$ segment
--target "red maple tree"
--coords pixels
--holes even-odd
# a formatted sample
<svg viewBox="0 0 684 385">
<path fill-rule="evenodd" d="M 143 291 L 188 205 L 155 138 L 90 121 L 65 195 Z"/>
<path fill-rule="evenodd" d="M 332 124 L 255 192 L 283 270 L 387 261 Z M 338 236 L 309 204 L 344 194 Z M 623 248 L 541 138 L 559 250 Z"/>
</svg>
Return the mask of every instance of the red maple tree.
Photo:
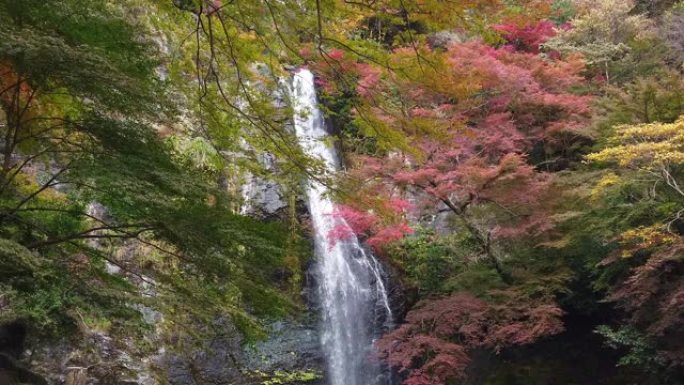
<svg viewBox="0 0 684 385">
<path fill-rule="evenodd" d="M 535 235 L 549 229 L 552 225 L 540 202 L 547 189 L 550 174 L 544 172 L 539 160 L 534 164 L 529 155 L 533 149 L 544 148 L 546 154 L 556 154 L 559 148 L 569 149 L 567 142 L 584 138 L 584 130 L 589 118 L 591 97 L 570 92 L 585 84 L 580 74 L 584 64 L 579 60 L 562 61 L 546 59 L 531 53 L 514 51 L 508 48 L 495 49 L 478 42 L 452 44 L 447 51 L 431 58 L 442 63 L 433 79 L 428 72 L 425 77 L 381 78 L 374 71 L 360 71 L 360 79 L 368 93 L 366 99 L 376 122 L 381 122 L 410 138 L 410 149 L 385 156 L 360 156 L 348 176 L 356 184 L 358 193 L 339 214 L 353 222 L 364 216 L 366 225 L 357 232 L 368 237 L 377 248 L 410 232 L 406 218 L 400 214 L 407 209 L 388 210 L 389 202 L 410 198 L 420 216 L 430 211 L 448 211 L 455 215 L 479 246 L 482 257 L 490 261 L 505 278 L 493 245 L 496 239 Z M 398 88 L 405 91 L 399 97 L 401 108 L 377 103 Z M 471 210 L 486 207 L 491 214 L 487 220 L 473 220 Z M 457 84 L 435 84 L 437 78 Z M 408 53 L 398 51 L 400 58 Z"/>
<path fill-rule="evenodd" d="M 529 344 L 544 336 L 556 334 L 564 329 L 560 318 L 562 311 L 554 304 L 542 301 L 519 297 L 512 292 L 504 295 L 504 302 L 493 305 L 466 293 L 457 293 L 444 298 L 421 301 L 407 314 L 405 323 L 379 340 L 377 344 L 381 357 L 405 376 L 404 385 L 444 385 L 463 378 L 471 360 L 470 353 L 479 347 L 498 351 L 509 346 Z"/>
</svg>

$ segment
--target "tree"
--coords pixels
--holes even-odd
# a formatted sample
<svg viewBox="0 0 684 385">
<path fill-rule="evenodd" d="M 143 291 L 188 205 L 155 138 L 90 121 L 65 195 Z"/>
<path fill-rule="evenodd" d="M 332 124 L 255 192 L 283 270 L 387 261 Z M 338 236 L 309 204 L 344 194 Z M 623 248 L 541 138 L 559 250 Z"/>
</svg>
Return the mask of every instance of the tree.
<svg viewBox="0 0 684 385">
<path fill-rule="evenodd" d="M 406 315 L 406 323 L 382 338 L 378 344 L 381 356 L 391 365 L 395 367 L 405 376 L 403 385 L 445 385 L 462 379 L 470 361 L 469 355 L 474 349 L 485 348 L 499 351 L 509 346 L 529 344 L 541 337 L 558 333 L 564 328 L 559 319 L 562 311 L 554 305 L 526 301 L 520 302 L 521 298 L 516 298 L 515 291 L 504 294 L 509 302 L 505 304 L 492 305 L 466 293 L 457 293 L 445 298 L 420 302 Z"/>
<path fill-rule="evenodd" d="M 275 224 L 261 224 L 230 212 L 229 197 L 215 185 L 216 174 L 179 161 L 171 148 L 160 136 L 155 127 L 166 126 L 177 116 L 177 109 L 164 94 L 168 90 L 156 74 L 160 55 L 155 44 L 147 38 L 145 24 L 136 22 L 121 3 L 64 0 L 50 3 L 29 0 L 0 2 L 0 92 L 2 147 L 2 164 L 0 186 L 0 236 L 3 240 L 1 260 L 2 319 L 22 319 L 40 333 L 52 334 L 84 322 L 124 325 L 141 316 L 133 304 L 142 304 L 166 310 L 169 322 L 185 323 L 190 316 L 212 318 L 218 313 L 229 315 L 245 330 L 254 327 L 253 314 L 284 311 L 289 305 L 266 281 L 280 267 L 285 231 Z M 253 303 L 252 314 L 245 312 L 246 302 Z M 92 211 L 95 203 L 104 205 L 105 209 Z"/>
<path fill-rule="evenodd" d="M 673 123 L 657 123 L 617 126 L 602 150 L 587 156 L 587 160 L 609 168 L 594 190 L 595 198 L 622 218 L 608 235 L 613 236 L 618 248 L 601 263 L 609 299 L 625 311 L 625 321 L 618 324 L 619 333 L 604 329 L 606 335 L 614 339 L 619 337 L 623 344 L 631 347 L 630 358 L 624 362 L 643 365 L 648 369 L 659 371 L 660 366 L 651 367 L 652 361 L 668 367 L 675 373 L 682 364 L 682 346 L 678 342 L 683 319 L 680 306 L 684 285 L 682 278 L 682 220 L 684 196 L 681 186 L 684 161 L 684 120 L 680 119 Z M 644 344 L 651 345 L 657 356 L 646 361 L 631 359 L 640 355 L 635 349 Z M 647 342 L 637 343 L 640 337 Z"/>
<path fill-rule="evenodd" d="M 631 82 L 625 84 L 621 87 L 607 87 L 605 91 L 606 95 L 598 101 L 596 109 L 601 112 L 596 114 L 595 123 L 599 131 L 610 133 L 615 125 L 661 122 L 666 123 L 673 123 L 684 111 L 684 84 L 679 73 L 665 70 L 667 71 L 658 71 L 657 75 L 646 77 L 640 77 Z"/>
<path fill-rule="evenodd" d="M 442 56 L 435 56 L 443 67 L 433 70 L 426 67 L 425 76 L 401 83 L 396 87 L 413 90 L 406 94 L 393 93 L 394 83 L 377 79 L 369 96 L 370 104 L 381 99 L 383 104 L 371 105 L 364 113 L 376 113 L 369 118 L 376 132 L 401 134 L 406 133 L 412 145 L 404 154 L 393 154 L 382 158 L 360 157 L 355 170 L 350 173 L 350 181 L 360 194 L 354 200 L 358 209 L 365 209 L 361 204 L 379 200 L 386 203 L 407 193 L 423 216 L 426 211 L 448 211 L 458 219 L 461 228 L 468 233 L 479 247 L 478 254 L 492 263 L 506 277 L 500 265 L 495 239 L 544 231 L 550 225 L 537 206 L 548 177 L 529 163 L 540 162 L 543 168 L 554 169 L 553 164 L 569 161 L 562 158 L 548 160 L 526 155 L 539 146 L 547 146 L 547 154 L 570 150 L 572 141 L 582 139 L 582 130 L 587 123 L 590 97 L 568 93 L 567 88 L 581 86 L 583 80 L 576 74 L 582 68 L 579 63 L 550 62 L 531 54 L 512 52 L 507 49 L 493 49 L 478 43 L 453 44 Z M 360 231 L 382 231 L 367 226 Z M 400 143 L 402 149 L 408 144 Z M 380 214 L 389 212 L 381 209 Z"/>
<path fill-rule="evenodd" d="M 646 74 L 662 65 L 661 60 L 666 53 L 661 39 L 656 35 L 653 22 L 643 14 L 632 12 L 635 8 L 635 1 L 602 0 L 598 2 L 580 2 L 578 15 L 569 22 L 569 27 L 545 43 L 546 47 L 564 54 L 573 53 L 580 53 L 586 58 L 588 66 L 594 76 L 597 76 L 609 84 L 626 82 L 632 80 L 637 76 Z"/>
<path fill-rule="evenodd" d="M 680 2 L 671 8 L 661 17 L 658 32 L 662 38 L 667 49 L 666 54 L 666 61 L 671 67 L 677 69 L 681 68 L 684 63 L 684 44 L 680 38 L 684 24 L 684 7 Z"/>
<path fill-rule="evenodd" d="M 549 20 L 543 20 L 534 24 L 530 24 L 522 26 L 515 24 L 502 24 L 495 27 L 503 36 L 506 42 L 513 50 L 533 53 L 538 54 L 543 43 L 552 37 L 556 35 L 555 24 Z"/>
</svg>

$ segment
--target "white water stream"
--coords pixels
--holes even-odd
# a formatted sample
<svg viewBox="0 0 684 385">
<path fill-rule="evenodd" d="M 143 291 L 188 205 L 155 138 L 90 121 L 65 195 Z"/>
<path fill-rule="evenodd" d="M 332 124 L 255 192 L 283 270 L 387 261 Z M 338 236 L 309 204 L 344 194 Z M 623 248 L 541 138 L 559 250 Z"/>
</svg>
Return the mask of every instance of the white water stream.
<svg viewBox="0 0 684 385">
<path fill-rule="evenodd" d="M 373 342 L 383 328 L 393 321 L 381 267 L 377 260 L 361 246 L 356 238 L 335 242 L 329 240 L 329 232 L 337 226 L 347 226 L 343 219 L 333 216 L 334 204 L 326 195 L 327 187 L 316 181 L 309 181 L 307 188 L 308 204 L 314 230 L 316 254 L 318 259 L 317 282 L 322 314 L 321 340 L 328 367 L 327 377 L 330 385 L 369 385 L 390 384 L 390 378 L 373 356 Z M 306 69 L 300 69 L 294 76 L 291 94 L 295 111 L 294 119 L 296 135 L 303 150 L 312 157 L 322 159 L 329 170 L 334 171 L 340 169 L 335 149 L 324 139 L 328 138 L 322 113 L 317 106 L 313 73 Z"/>
</svg>

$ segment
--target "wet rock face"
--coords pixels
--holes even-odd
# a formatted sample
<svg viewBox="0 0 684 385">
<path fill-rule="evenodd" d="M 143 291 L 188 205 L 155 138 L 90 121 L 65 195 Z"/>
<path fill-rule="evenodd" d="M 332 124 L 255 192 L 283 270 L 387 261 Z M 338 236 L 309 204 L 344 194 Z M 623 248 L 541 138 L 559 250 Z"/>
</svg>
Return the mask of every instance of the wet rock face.
<svg viewBox="0 0 684 385">
<path fill-rule="evenodd" d="M 288 221 L 290 213 L 290 201 L 289 197 L 281 185 L 274 181 L 252 176 L 250 176 L 242 189 L 243 196 L 245 203 L 241 213 L 247 215 L 264 220 L 273 220 Z M 306 208 L 306 202 L 302 196 L 295 196 L 295 215 L 301 220 L 308 218 L 308 212 Z"/>
<path fill-rule="evenodd" d="M 248 383 L 240 365 L 242 346 L 238 331 L 228 322 L 219 318 L 214 325 L 210 325 L 203 331 L 201 326 L 197 327 L 198 333 L 204 336 L 197 340 L 185 337 L 172 341 L 163 341 L 157 336 L 150 335 L 152 345 L 158 350 L 142 352 L 136 348 L 136 342 L 126 337 L 113 338 L 102 333 L 92 333 L 68 340 L 54 341 L 28 351 L 26 362 L 31 365 L 32 370 L 45 375 L 47 382 L 26 382 L 35 385 L 154 385 L 160 384 L 183 385 L 228 385 Z M 13 384 L 2 382 L 2 369 L 0 369 L 0 385 Z M 208 330 L 218 331 L 212 335 Z"/>
<path fill-rule="evenodd" d="M 316 378 L 305 380 L 300 378 L 292 380 L 285 378 L 280 383 L 291 385 L 325 385 L 324 377 L 325 361 L 321 347 L 319 334 L 320 310 L 315 290 L 316 278 L 313 270 L 316 264 L 310 260 L 304 271 L 304 279 L 301 297 L 306 306 L 297 319 L 287 319 L 274 322 L 268 326 L 267 338 L 244 347 L 242 365 L 247 372 L 262 378 L 261 383 L 265 379 L 278 377 L 278 372 L 283 377 L 291 376 L 297 378 L 306 373 L 315 374 Z"/>
<path fill-rule="evenodd" d="M 400 272 L 388 264 L 383 264 L 383 278 L 385 282 L 389 304 L 392 312 L 394 325 L 402 322 L 406 313 L 413 303 L 414 301 L 411 295 L 404 287 L 401 281 Z"/>
<path fill-rule="evenodd" d="M 176 385 L 224 385 L 236 383 L 243 383 L 244 377 L 232 360 L 232 356 L 238 351 L 230 342 L 224 339 L 217 339 L 212 342 L 207 349 L 198 350 L 189 354 L 172 354 L 164 358 L 163 364 L 169 384 Z"/>
<path fill-rule="evenodd" d="M 244 195 L 247 195 L 249 206 L 245 213 L 255 216 L 267 219 L 278 219 L 284 216 L 287 212 L 288 205 L 279 184 L 271 181 L 254 178 L 249 183 L 248 189 Z"/>
<path fill-rule="evenodd" d="M 78 339 L 64 339 L 60 341 L 54 341 L 28 350 L 26 360 L 32 369 L 45 375 L 48 384 L 55 385 L 153 385 L 157 383 L 151 369 L 152 357 L 143 354 L 136 348 L 133 340 L 128 338 L 115 339 L 103 333 L 97 332 L 90 332 Z"/>
<path fill-rule="evenodd" d="M 278 373 L 285 373 L 292 374 L 309 372 L 310 373 L 323 373 L 324 363 L 323 355 L 320 346 L 318 331 L 315 325 L 301 323 L 296 321 L 279 321 L 270 325 L 269 337 L 265 340 L 246 347 L 244 353 L 244 368 L 253 374 L 262 373 L 273 376 Z M 311 385 L 322 384 L 321 378 L 304 382 Z M 296 380 L 291 384 L 298 384 Z"/>
<path fill-rule="evenodd" d="M 48 385 L 44 378 L 25 367 L 19 360 L 22 354 L 26 335 L 26 329 L 24 325 L 18 322 L 11 322 L 0 325 L 0 385 L 26 384 L 37 385 Z"/>
<path fill-rule="evenodd" d="M 246 379 L 241 370 L 240 362 L 242 346 L 242 342 L 238 332 L 232 324 L 224 319 L 217 319 L 212 327 L 215 332 L 212 336 L 205 340 L 195 341 L 186 338 L 178 345 L 184 349 L 178 348 L 163 354 L 158 361 L 160 368 L 169 384 L 174 385 L 218 385 L 241 384 L 246 383 Z"/>
</svg>

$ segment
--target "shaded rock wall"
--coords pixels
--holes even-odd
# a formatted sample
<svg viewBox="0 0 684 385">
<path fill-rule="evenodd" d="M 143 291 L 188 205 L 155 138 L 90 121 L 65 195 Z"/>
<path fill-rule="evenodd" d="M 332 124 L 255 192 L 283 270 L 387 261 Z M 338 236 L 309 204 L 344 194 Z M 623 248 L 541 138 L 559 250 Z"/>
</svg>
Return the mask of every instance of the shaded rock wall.
<svg viewBox="0 0 684 385">
<path fill-rule="evenodd" d="M 202 340 L 193 340 L 187 336 L 179 345 L 186 348 L 177 348 L 172 351 L 168 351 L 161 355 L 157 361 L 161 377 L 172 385 L 209 385 L 246 384 L 247 380 L 242 370 L 242 341 L 238 332 L 232 324 L 226 319 L 217 319 L 212 327 L 213 333 L 206 331 L 202 334 L 211 336 Z"/>
<path fill-rule="evenodd" d="M 26 328 L 21 322 L 9 322 L 0 325 L 0 385 L 28 384 L 33 385 L 46 385 L 47 381 L 41 376 L 30 370 L 22 363 L 18 361 L 22 354 L 24 346 L 26 334 Z"/>
<path fill-rule="evenodd" d="M 22 360 L 36 372 L 41 373 L 47 380 L 48 384 L 61 385 L 154 385 L 158 383 L 152 368 L 155 356 L 142 353 L 137 347 L 134 340 L 127 338 L 113 338 L 103 333 L 93 332 L 78 336 L 71 336 L 58 341 L 44 342 L 36 346 L 30 346 L 25 353 Z"/>
<path fill-rule="evenodd" d="M 267 376 L 275 376 L 279 372 L 291 374 L 302 373 L 315 373 L 318 378 L 306 381 L 305 384 L 316 385 L 323 385 L 324 360 L 320 345 L 318 330 L 315 324 L 292 320 L 274 322 L 269 328 L 269 336 L 266 340 L 258 342 L 245 348 L 243 361 L 245 370 L 255 375 L 263 372 Z M 304 383 L 295 380 L 292 384 Z"/>
</svg>

